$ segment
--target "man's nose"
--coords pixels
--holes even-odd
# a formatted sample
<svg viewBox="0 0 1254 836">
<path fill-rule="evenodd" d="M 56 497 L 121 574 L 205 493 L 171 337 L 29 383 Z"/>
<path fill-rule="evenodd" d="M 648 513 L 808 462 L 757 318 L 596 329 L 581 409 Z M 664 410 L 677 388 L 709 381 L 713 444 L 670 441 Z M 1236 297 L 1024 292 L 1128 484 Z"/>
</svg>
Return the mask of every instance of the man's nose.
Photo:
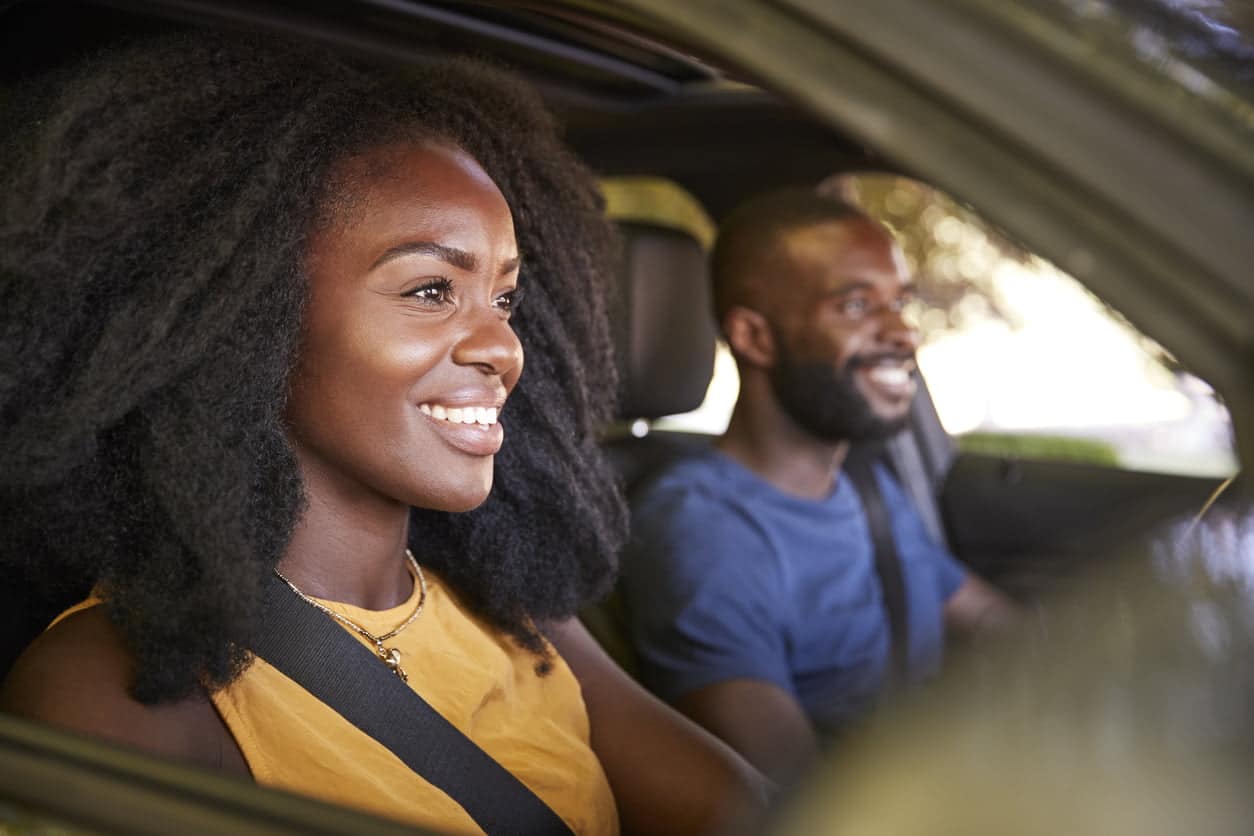
<svg viewBox="0 0 1254 836">
<path fill-rule="evenodd" d="M 887 305 L 881 311 L 878 319 L 881 339 L 898 350 L 913 352 L 917 350 L 920 340 L 918 331 L 907 318 L 903 309 L 899 306 Z"/>
<path fill-rule="evenodd" d="M 523 360 L 523 352 L 520 340 L 508 320 L 502 317 L 499 311 L 493 308 L 474 315 L 470 328 L 453 348 L 453 361 L 461 365 L 476 366 L 486 373 L 504 376 L 521 367 Z"/>
</svg>

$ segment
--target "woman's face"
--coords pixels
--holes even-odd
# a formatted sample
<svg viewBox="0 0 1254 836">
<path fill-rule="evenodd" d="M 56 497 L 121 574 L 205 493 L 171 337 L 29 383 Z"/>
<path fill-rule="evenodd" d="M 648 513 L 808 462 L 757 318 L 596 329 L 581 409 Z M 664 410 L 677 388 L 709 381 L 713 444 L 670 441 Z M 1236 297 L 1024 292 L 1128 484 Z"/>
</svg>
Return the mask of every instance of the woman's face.
<svg viewBox="0 0 1254 836">
<path fill-rule="evenodd" d="M 485 501 L 492 484 L 494 455 L 504 441 L 500 412 L 523 367 L 522 348 L 509 322 L 518 274 L 518 253 L 510 210 L 497 187 L 475 161 L 459 150 L 435 144 L 383 146 L 342 164 L 332 180 L 342 186 L 330 199 L 345 207 L 311 239 L 306 261 L 310 290 L 300 353 L 292 381 L 287 419 L 311 502 L 406 505 L 449 511 L 468 511 Z"/>
</svg>

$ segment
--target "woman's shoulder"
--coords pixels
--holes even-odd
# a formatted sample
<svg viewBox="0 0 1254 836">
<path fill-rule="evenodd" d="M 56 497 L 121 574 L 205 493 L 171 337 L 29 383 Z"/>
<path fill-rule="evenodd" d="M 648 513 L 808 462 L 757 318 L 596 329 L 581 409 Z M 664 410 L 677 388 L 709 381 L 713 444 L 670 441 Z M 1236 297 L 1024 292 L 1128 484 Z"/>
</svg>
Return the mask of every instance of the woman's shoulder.
<svg viewBox="0 0 1254 836">
<path fill-rule="evenodd" d="M 109 701 L 113 698 L 128 697 L 127 686 L 132 668 L 131 659 L 118 631 L 108 618 L 104 606 L 90 606 L 71 609 L 32 642 L 16 661 L 0 689 L 0 708 L 10 712 L 48 721 L 84 712 L 99 715 L 94 705 L 101 700 Z"/>
<path fill-rule="evenodd" d="M 71 610 L 37 638 L 17 660 L 0 687 L 0 711 L 149 751 L 216 766 L 225 765 L 221 724 L 207 697 L 198 695 L 172 703 L 149 705 L 136 700 L 129 691 L 134 667 L 132 655 L 102 605 Z"/>
</svg>

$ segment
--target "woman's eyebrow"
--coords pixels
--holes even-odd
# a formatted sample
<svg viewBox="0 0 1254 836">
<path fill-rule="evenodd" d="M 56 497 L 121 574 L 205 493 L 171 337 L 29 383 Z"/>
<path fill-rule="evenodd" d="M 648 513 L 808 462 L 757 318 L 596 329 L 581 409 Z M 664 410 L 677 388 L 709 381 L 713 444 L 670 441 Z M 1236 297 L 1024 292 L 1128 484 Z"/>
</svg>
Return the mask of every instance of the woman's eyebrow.
<svg viewBox="0 0 1254 836">
<path fill-rule="evenodd" d="M 462 249 L 428 241 L 413 241 L 394 246 L 386 250 L 371 266 L 372 270 L 387 262 L 404 256 L 416 254 L 432 256 L 464 271 L 475 271 L 478 261 L 475 255 Z"/>
<path fill-rule="evenodd" d="M 516 255 L 502 263 L 501 268 L 499 272 L 501 276 L 507 275 L 517 270 L 520 265 L 520 256 Z"/>
</svg>

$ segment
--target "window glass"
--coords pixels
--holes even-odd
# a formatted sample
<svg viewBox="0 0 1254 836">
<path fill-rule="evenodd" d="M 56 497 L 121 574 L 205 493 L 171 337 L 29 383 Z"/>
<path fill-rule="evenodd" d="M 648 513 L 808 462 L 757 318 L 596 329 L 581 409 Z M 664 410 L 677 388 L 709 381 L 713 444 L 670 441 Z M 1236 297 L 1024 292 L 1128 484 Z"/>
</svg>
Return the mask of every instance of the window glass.
<svg viewBox="0 0 1254 836">
<path fill-rule="evenodd" d="M 918 301 L 914 314 L 922 336 L 918 363 L 942 422 L 965 451 L 1030 458 L 1067 459 L 1145 471 L 1220 476 L 1236 472 L 1229 414 L 1208 385 L 1179 366 L 1173 357 L 1064 272 L 1009 242 L 971 212 L 919 182 L 883 173 L 836 177 L 821 186 L 864 208 L 895 231 L 918 281 Z M 698 411 L 656 422 L 661 427 L 719 433 L 725 428 L 737 391 L 735 363 L 722 346 L 705 404 Z"/>
<path fill-rule="evenodd" d="M 869 174 L 836 179 L 826 184 L 895 229 L 919 282 L 920 368 L 945 427 L 966 449 L 1036 458 L 1071 458 L 1141 470 L 1223 476 L 1235 471 L 1230 419 L 1211 388 L 1182 368 L 1167 351 L 1140 332 L 1071 277 L 1048 262 L 1016 247 L 975 215 L 924 184 L 891 175 Z"/>
</svg>

